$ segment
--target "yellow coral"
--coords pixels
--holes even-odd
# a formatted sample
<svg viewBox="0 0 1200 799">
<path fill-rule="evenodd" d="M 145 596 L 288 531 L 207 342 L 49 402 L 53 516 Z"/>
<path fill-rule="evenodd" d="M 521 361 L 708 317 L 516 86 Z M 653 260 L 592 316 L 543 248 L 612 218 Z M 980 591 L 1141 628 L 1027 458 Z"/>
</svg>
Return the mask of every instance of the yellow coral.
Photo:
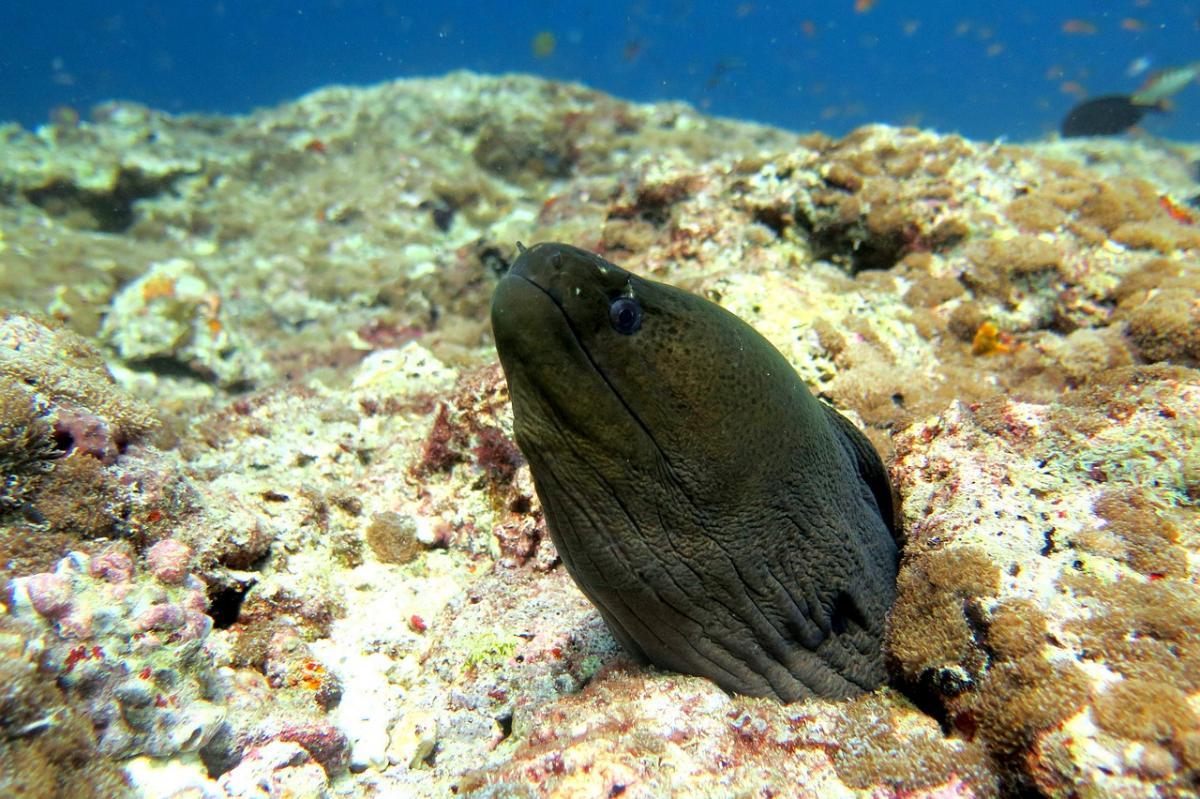
<svg viewBox="0 0 1200 799">
<path fill-rule="evenodd" d="M 987 321 L 980 325 L 975 334 L 972 343 L 972 354 L 977 356 L 984 355 L 1005 354 L 1010 352 L 1014 349 L 1012 337 L 1002 331 L 993 322 Z"/>
</svg>

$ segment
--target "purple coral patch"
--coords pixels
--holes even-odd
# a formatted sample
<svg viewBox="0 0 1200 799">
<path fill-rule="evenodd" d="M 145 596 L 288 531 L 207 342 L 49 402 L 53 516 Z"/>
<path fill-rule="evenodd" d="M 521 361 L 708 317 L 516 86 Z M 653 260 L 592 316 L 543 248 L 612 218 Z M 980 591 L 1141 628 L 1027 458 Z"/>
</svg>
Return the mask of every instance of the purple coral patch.
<svg viewBox="0 0 1200 799">
<path fill-rule="evenodd" d="M 57 410 L 54 417 L 53 428 L 55 437 L 63 451 L 69 454 L 76 451 L 92 456 L 105 465 L 113 464 L 125 446 L 125 436 L 117 426 L 96 415 L 84 410 L 64 407 Z"/>
<path fill-rule="evenodd" d="M 29 577 L 26 585 L 29 598 L 34 610 L 47 619 L 54 620 L 62 619 L 72 608 L 72 587 L 69 580 L 59 575 L 51 573 L 38 573 Z"/>
<path fill-rule="evenodd" d="M 188 546 L 175 539 L 165 539 L 153 545 L 146 555 L 147 565 L 152 574 L 162 582 L 173 585 L 181 584 L 187 576 L 188 567 L 191 551 Z"/>
<path fill-rule="evenodd" d="M 135 628 L 142 631 L 171 631 L 182 627 L 187 619 L 184 610 L 177 604 L 155 604 L 139 615 L 134 621 Z"/>
<path fill-rule="evenodd" d="M 129 556 L 121 552 L 108 552 L 93 557 L 89 563 L 89 575 L 114 584 L 130 581 L 133 573 L 133 562 Z"/>
</svg>

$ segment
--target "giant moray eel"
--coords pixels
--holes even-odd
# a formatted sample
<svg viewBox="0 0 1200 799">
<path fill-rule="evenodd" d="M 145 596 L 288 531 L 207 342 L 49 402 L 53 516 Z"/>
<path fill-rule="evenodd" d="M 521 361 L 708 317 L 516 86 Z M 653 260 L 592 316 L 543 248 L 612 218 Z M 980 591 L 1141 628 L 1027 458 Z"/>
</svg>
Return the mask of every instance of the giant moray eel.
<svg viewBox="0 0 1200 799">
<path fill-rule="evenodd" d="M 871 443 L 847 419 L 814 398 L 784 357 L 754 329 L 717 305 L 680 289 L 640 278 L 587 251 L 546 242 L 523 250 L 496 289 L 491 309 L 494 338 L 513 401 L 515 439 L 530 465 L 552 538 L 567 569 L 624 648 L 637 658 L 677 672 L 708 677 L 730 692 L 794 701 L 808 696 L 843 697 L 874 689 L 886 678 L 880 642 L 894 597 L 898 556 L 887 475 Z"/>
</svg>

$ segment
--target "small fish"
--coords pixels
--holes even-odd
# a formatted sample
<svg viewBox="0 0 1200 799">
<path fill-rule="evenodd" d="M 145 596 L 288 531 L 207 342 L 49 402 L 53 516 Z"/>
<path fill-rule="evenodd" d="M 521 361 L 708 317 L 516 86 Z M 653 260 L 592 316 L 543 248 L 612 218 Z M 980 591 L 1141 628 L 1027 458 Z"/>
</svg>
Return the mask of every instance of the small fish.
<svg viewBox="0 0 1200 799">
<path fill-rule="evenodd" d="M 1077 81 L 1069 80 L 1060 84 L 1059 89 L 1062 93 L 1071 95 L 1077 99 L 1081 100 L 1088 95 L 1085 87 Z"/>
<path fill-rule="evenodd" d="M 1123 30 L 1131 32 L 1140 32 L 1145 30 L 1146 26 L 1142 20 L 1130 17 L 1122 18 L 1120 25 Z"/>
<path fill-rule="evenodd" d="M 713 67 L 712 71 L 705 84 L 705 90 L 711 92 L 726 81 L 727 76 L 734 71 L 745 67 L 745 61 L 737 57 L 728 57 L 719 60 Z"/>
<path fill-rule="evenodd" d="M 1158 105 L 1146 105 L 1134 103 L 1128 95 L 1108 95 L 1086 101 L 1072 108 L 1061 124 L 1061 133 L 1063 137 L 1114 135 L 1122 133 L 1136 125 L 1148 111 L 1163 111 Z"/>
<path fill-rule="evenodd" d="M 1077 35 L 1093 35 L 1097 33 L 1098 29 L 1096 25 L 1090 21 L 1074 18 L 1063 21 L 1061 28 L 1062 32 Z"/>
<path fill-rule="evenodd" d="M 1200 74 L 1200 60 L 1180 66 L 1164 69 L 1152 75 L 1137 92 L 1132 95 L 1131 99 L 1134 104 L 1142 106 L 1154 106 L 1158 105 L 1183 89 L 1195 80 Z"/>
<path fill-rule="evenodd" d="M 531 42 L 531 50 L 534 57 L 541 59 L 548 58 L 555 52 L 557 44 L 556 37 L 552 31 L 544 30 L 537 33 L 533 38 Z"/>
<path fill-rule="evenodd" d="M 855 0 L 854 9 L 855 13 L 862 14 L 871 10 L 876 4 L 877 0 Z"/>
<path fill-rule="evenodd" d="M 1192 225 L 1196 223 L 1196 218 L 1194 214 L 1174 201 L 1168 195 L 1162 195 L 1159 199 L 1159 204 L 1170 217 L 1177 222 L 1184 224 Z"/>
<path fill-rule="evenodd" d="M 1150 67 L 1152 63 L 1152 59 L 1147 55 L 1143 55 L 1131 61 L 1125 71 L 1126 76 L 1132 78 L 1137 77 L 1146 72 Z"/>
</svg>

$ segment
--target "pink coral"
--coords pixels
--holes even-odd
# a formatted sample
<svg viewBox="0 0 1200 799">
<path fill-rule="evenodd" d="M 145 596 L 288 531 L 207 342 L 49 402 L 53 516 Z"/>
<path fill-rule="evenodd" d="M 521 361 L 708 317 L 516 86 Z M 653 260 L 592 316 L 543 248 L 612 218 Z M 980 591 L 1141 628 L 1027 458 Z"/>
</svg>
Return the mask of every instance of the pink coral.
<svg viewBox="0 0 1200 799">
<path fill-rule="evenodd" d="M 125 443 L 125 438 L 118 428 L 96 415 L 87 411 L 71 408 L 60 408 L 55 415 L 53 426 L 55 434 L 64 444 L 67 452 L 78 451 L 96 458 L 103 464 L 109 465 L 115 462 Z"/>
<path fill-rule="evenodd" d="M 204 614 L 207 611 L 208 603 L 205 593 L 202 589 L 197 588 L 188 592 L 183 599 L 182 603 L 186 611 Z"/>
<path fill-rule="evenodd" d="M 277 741 L 292 742 L 303 747 L 328 773 L 332 774 L 346 767 L 349 760 L 349 745 L 345 734 L 333 724 L 318 720 L 308 720 L 287 725 L 275 736 Z"/>
<path fill-rule="evenodd" d="M 71 582 L 65 577 L 51 573 L 37 573 L 28 578 L 26 588 L 32 607 L 40 614 L 49 620 L 57 620 L 63 617 L 71 610 L 73 603 Z"/>
<path fill-rule="evenodd" d="M 146 556 L 148 569 L 163 583 L 175 585 L 181 583 L 186 579 L 191 551 L 189 547 L 181 542 L 174 539 L 165 539 L 152 546 Z"/>
<path fill-rule="evenodd" d="M 183 609 L 177 605 L 171 604 L 157 604 L 138 615 L 134 622 L 135 628 L 141 631 L 166 631 L 175 630 L 183 626 L 186 621 L 186 615 Z"/>
<path fill-rule="evenodd" d="M 121 552 L 108 552 L 94 557 L 90 560 L 88 570 L 90 576 L 104 580 L 110 583 L 122 583 L 130 580 L 133 572 L 133 562 L 129 556 Z"/>
<path fill-rule="evenodd" d="M 212 619 L 204 613 L 188 610 L 185 614 L 184 623 L 178 633 L 179 641 L 205 638 L 212 629 Z"/>
</svg>

